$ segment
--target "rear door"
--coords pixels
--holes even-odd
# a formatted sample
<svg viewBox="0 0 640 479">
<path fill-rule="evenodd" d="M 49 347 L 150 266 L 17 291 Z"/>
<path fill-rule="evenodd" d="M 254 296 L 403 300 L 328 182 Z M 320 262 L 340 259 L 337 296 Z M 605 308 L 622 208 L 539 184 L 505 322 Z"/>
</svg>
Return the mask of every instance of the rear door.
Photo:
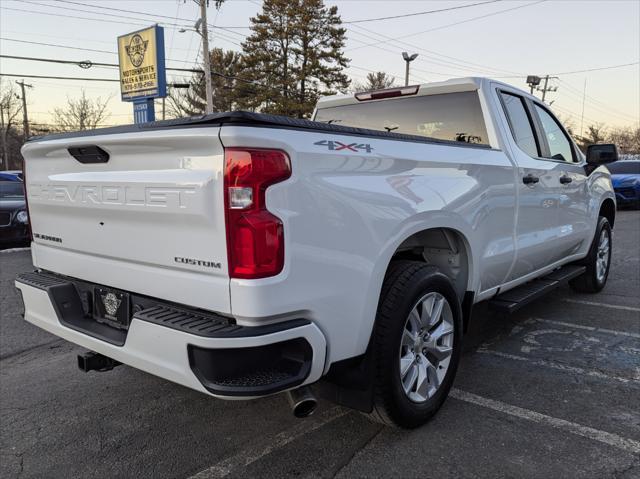
<svg viewBox="0 0 640 479">
<path fill-rule="evenodd" d="M 542 157 L 548 161 L 552 161 L 556 164 L 555 169 L 561 174 L 557 177 L 558 201 L 558 226 L 556 246 L 551 253 L 551 262 L 558 261 L 578 252 L 583 246 L 585 241 L 589 241 L 591 233 L 588 215 L 589 196 L 586 182 L 587 178 L 582 158 L 576 147 L 563 127 L 545 105 L 533 101 L 533 109 L 539 125 L 543 147 Z"/>
<path fill-rule="evenodd" d="M 544 267 L 550 263 L 552 254 L 553 244 L 557 239 L 559 223 L 558 212 L 558 190 L 560 173 L 555 162 L 540 160 L 544 148 L 537 134 L 535 119 L 531 114 L 525 98 L 513 92 L 499 90 L 498 93 L 511 134 L 510 139 L 511 151 L 517 166 L 516 185 L 518 190 L 517 207 L 516 241 L 517 245 L 515 262 L 505 282 L 517 279 Z"/>
<path fill-rule="evenodd" d="M 33 255 L 37 267 L 104 285 L 224 313 L 230 311 L 223 192 L 223 149 L 218 137 L 219 127 L 194 127 L 56 139 L 30 142 L 24 148 L 27 194 L 34 240 Z M 98 147 L 108 155 L 108 159 L 83 157 L 74 147 L 90 151 Z"/>
</svg>

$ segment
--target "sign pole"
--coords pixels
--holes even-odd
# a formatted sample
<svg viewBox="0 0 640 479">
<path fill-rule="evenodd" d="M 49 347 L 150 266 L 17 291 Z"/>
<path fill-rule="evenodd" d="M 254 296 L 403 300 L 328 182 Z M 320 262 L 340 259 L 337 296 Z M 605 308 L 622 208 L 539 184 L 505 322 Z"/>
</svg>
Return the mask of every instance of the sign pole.
<svg viewBox="0 0 640 479">
<path fill-rule="evenodd" d="M 155 121 L 155 115 L 154 100 L 152 99 L 133 100 L 133 105 L 134 123 L 137 124 Z"/>
</svg>

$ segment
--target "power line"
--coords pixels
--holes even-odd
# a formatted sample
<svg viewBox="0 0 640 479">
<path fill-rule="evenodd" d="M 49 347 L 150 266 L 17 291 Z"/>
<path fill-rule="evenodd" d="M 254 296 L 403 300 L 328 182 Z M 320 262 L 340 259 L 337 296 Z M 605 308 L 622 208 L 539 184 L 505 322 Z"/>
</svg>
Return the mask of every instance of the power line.
<svg viewBox="0 0 640 479">
<path fill-rule="evenodd" d="M 43 3 L 31 0 L 19 0 L 23 3 L 41 6 L 49 8 L 53 8 L 62 9 L 66 11 L 75 11 L 84 13 L 88 13 L 97 15 L 118 18 L 130 18 L 133 20 L 138 20 L 147 22 L 151 20 L 146 19 L 126 17 L 119 15 L 101 12 L 93 12 L 89 10 L 74 8 L 66 6 L 60 6 L 51 4 Z M 178 27 L 184 27 L 187 25 L 182 25 L 174 23 L 164 23 L 167 25 Z M 42 13 L 48 13 L 47 11 Z"/>
<path fill-rule="evenodd" d="M 58 2 L 77 5 L 84 6 L 92 8 L 129 13 L 151 16 L 159 18 L 163 18 L 172 19 L 178 21 L 186 21 L 191 22 L 192 20 L 184 18 L 174 17 L 152 13 L 141 12 L 111 7 L 107 7 L 98 5 L 90 5 L 78 2 L 67 0 L 55 0 Z M 221 29 L 249 29 L 249 26 L 220 26 L 208 25 L 212 28 Z"/>
<path fill-rule="evenodd" d="M 436 74 L 444 76 L 455 76 L 458 74 L 452 73 L 446 73 L 429 71 L 428 74 Z M 477 71 L 477 68 L 471 68 L 462 66 L 454 65 L 455 67 L 468 70 Z M 86 50 L 90 50 L 98 52 L 105 53 L 115 54 L 115 52 L 108 52 L 103 50 L 91 49 L 84 49 Z M 76 49 L 80 50 L 80 47 L 74 47 L 58 45 L 54 45 L 59 47 Z M 79 5 L 86 5 L 78 2 L 71 2 L 64 0 L 58 0 L 60 1 L 64 1 L 64 3 L 71 3 Z M 30 43 L 51 46 L 55 46 L 52 44 L 46 44 L 42 42 L 32 42 Z M 131 10 L 127 10 L 127 12 L 136 13 L 141 13 L 147 15 L 152 15 L 142 12 L 136 12 Z M 243 38 L 247 36 L 236 32 L 233 32 Z M 43 12 L 38 12 L 46 15 L 51 13 Z M 175 61 L 180 62 L 180 60 L 175 60 L 167 59 L 170 61 Z M 19 40 L 7 39 L 13 41 L 17 41 Z M 117 11 L 122 9 L 112 9 Z M 359 26 L 359 28 L 364 29 L 364 27 Z M 36 2 L 28 2 L 32 3 L 36 4 Z M 232 44 L 236 42 L 231 41 Z M 97 13 L 95 12 L 88 12 L 91 13 Z M 212 27 L 216 27 L 213 24 Z M 189 63 L 188 61 L 183 63 Z M 372 69 L 367 71 L 373 71 Z M 97 18 L 93 20 L 98 20 Z M 446 63 L 451 63 L 450 61 Z M 417 71 L 419 69 L 414 69 Z M 441 64 L 445 63 L 440 62 Z M 60 8 L 62 7 L 57 7 Z M 106 8 L 108 7 L 103 7 Z M 165 17 L 167 16 L 162 16 Z M 353 32 L 356 33 L 358 32 Z M 22 41 L 25 42 L 27 41 Z"/>
<path fill-rule="evenodd" d="M 619 115 L 628 117 L 636 121 L 638 118 L 628 114 L 615 109 L 611 107 L 606 103 L 596 99 L 591 96 L 586 94 L 573 86 L 567 82 L 563 80 L 559 79 L 562 86 L 568 89 L 570 93 L 572 93 L 577 96 L 583 97 L 587 99 L 596 106 L 596 105 L 603 109 L 608 110 Z"/>
<path fill-rule="evenodd" d="M 0 37 L 0 40 L 14 42 L 44 46 L 63 48 L 82 51 L 94 52 L 98 53 L 117 54 L 116 52 L 112 51 L 93 49 L 64 45 L 54 44 L 42 42 L 29 41 L 25 40 L 15 39 L 4 37 Z"/>
<path fill-rule="evenodd" d="M 386 42 L 392 47 L 396 44 L 404 44 L 409 46 L 416 51 L 423 52 L 428 52 L 426 56 L 433 60 L 426 60 L 422 57 L 418 57 L 419 60 L 424 63 L 429 62 L 451 68 L 456 68 L 460 70 L 465 70 L 477 73 L 481 71 L 475 66 L 468 66 L 445 60 L 441 60 L 429 55 L 430 52 L 415 45 L 403 42 L 396 42 L 390 37 L 386 37 L 391 42 Z M 444 76 L 456 76 L 459 74 L 452 73 L 448 73 L 420 70 L 416 68 L 412 69 L 416 71 L 422 71 L 429 74 L 436 74 Z M 375 39 L 380 38 L 363 33 L 350 30 L 351 32 L 369 39 Z M 377 41 L 373 48 L 398 54 L 397 51 L 390 50 L 381 46 L 380 46 Z M 485 69 L 486 74 L 495 75 L 496 72 L 492 72 Z M 363 42 L 360 40 L 352 38 L 354 41 Z M 364 30 L 364 27 L 358 26 L 356 27 Z M 375 34 L 377 32 L 371 32 Z M 385 35 L 379 34 L 381 36 Z"/>
<path fill-rule="evenodd" d="M 0 40 L 29 44 L 74 50 L 108 54 L 113 55 L 117 55 L 117 53 L 113 51 L 94 49 L 85 48 L 66 45 L 47 43 L 8 38 L 4 37 L 0 37 Z M 374 73 L 376 71 L 374 70 L 357 66 L 352 64 L 349 68 L 354 68 Z M 170 61 L 186 63 L 192 63 L 191 61 L 170 59 L 166 61 Z M 445 74 L 439 73 L 444 76 L 455 76 L 454 74 L 450 73 Z M 250 81 L 241 79 L 241 81 Z M 201 46 L 199 41 L 199 47 Z"/>
<path fill-rule="evenodd" d="M 549 73 L 551 75 L 566 75 L 573 74 L 590 72 L 621 68 L 640 64 L 640 62 L 633 62 L 631 63 L 627 63 L 623 64 L 600 67 L 591 68 L 587 69 L 564 72 Z M 498 78 L 520 78 L 524 77 L 519 75 L 517 76 L 503 76 Z"/>
<path fill-rule="evenodd" d="M 87 17 L 83 17 L 70 15 L 65 15 L 48 12 L 44 12 L 8 7 L 1 6 L 0 9 L 5 10 L 22 12 L 32 14 L 40 14 L 50 16 L 60 17 L 68 19 L 72 18 L 84 20 L 96 21 L 106 23 L 126 24 L 130 25 L 139 26 L 146 26 L 147 24 L 129 22 L 117 21 L 105 19 Z"/>
<path fill-rule="evenodd" d="M 54 59 L 47 58 L 31 57 L 8 55 L 0 54 L 0 58 L 4 58 L 31 61 L 45 62 L 63 64 L 70 64 L 79 66 L 82 68 L 89 68 L 93 66 L 98 66 L 119 68 L 119 65 L 115 63 L 107 63 L 95 62 L 88 60 L 78 61 Z M 204 72 L 200 69 L 179 68 L 167 67 L 166 70 L 187 72 L 194 73 L 202 73 Z"/>
<path fill-rule="evenodd" d="M 43 46 L 47 46 L 51 47 L 68 49 L 72 50 L 85 51 L 99 53 L 104 53 L 112 55 L 117 55 L 116 51 L 101 50 L 97 49 L 93 49 L 78 47 L 67 45 L 39 42 L 8 38 L 4 37 L 0 37 L 0 40 L 22 43 Z M 173 59 L 168 58 L 165 60 L 169 61 L 181 63 L 191 63 L 190 61 Z"/>
<path fill-rule="evenodd" d="M 131 19 L 145 22 L 154 21 L 154 22 L 174 29 L 178 28 L 181 29 L 190 28 L 193 24 L 190 19 L 185 19 L 163 15 L 120 9 L 90 5 L 77 2 L 73 2 L 65 0 L 56 0 L 61 2 L 84 6 L 91 8 L 101 8 L 109 10 L 121 11 L 134 14 L 154 17 L 153 19 L 139 18 L 133 18 L 129 15 L 126 16 L 93 11 L 49 4 L 45 4 L 31 0 L 20 0 L 24 3 L 66 10 L 70 10 L 97 15 L 106 16 L 117 18 Z M 162 22 L 158 22 L 156 18 L 168 18 L 173 20 L 190 22 L 189 24 L 185 24 Z M 242 36 L 243 35 L 227 27 L 216 27 L 233 34 Z M 35 13 L 47 14 L 50 12 L 36 12 Z M 99 20 L 101 19 L 91 18 L 94 20 Z"/>
<path fill-rule="evenodd" d="M 640 64 L 640 62 L 634 62 L 630 63 L 615 65 L 603 67 L 599 67 L 581 70 L 572 71 L 564 72 L 558 72 L 552 74 L 554 75 L 565 75 L 572 74 L 589 72 L 606 70 L 619 68 L 636 65 Z"/>
<path fill-rule="evenodd" d="M 498 2 L 503 0 L 490 0 L 488 1 L 480 2 L 476 3 L 457 6 L 434 10 L 418 12 L 411 13 L 391 16 L 380 17 L 376 18 L 363 19 L 348 21 L 344 21 L 343 24 L 353 24 L 369 22 L 402 18 L 413 16 L 418 16 L 454 10 L 457 10 L 476 6 L 494 3 Z"/>
<path fill-rule="evenodd" d="M 382 34 L 358 25 L 355 27 L 365 31 L 378 36 L 379 37 L 372 37 L 359 32 L 350 31 L 368 38 L 375 39 L 382 37 L 390 41 L 384 43 L 392 43 L 400 46 L 404 45 L 422 53 L 429 58 L 433 58 L 432 62 L 438 64 L 476 71 L 479 71 L 477 67 L 481 67 L 485 70 L 493 70 L 502 74 L 506 70 L 501 70 L 489 67 L 458 58 L 446 55 L 430 50 L 421 47 L 417 45 L 402 41 L 396 39 Z M 363 45 L 362 47 L 370 46 L 374 46 L 376 49 L 380 42 L 374 42 L 376 43 Z M 450 59 L 450 60 L 434 58 L 434 54 L 436 56 Z M 351 50 L 361 47 L 355 47 L 349 50 Z M 425 60 L 421 57 L 418 57 L 423 61 Z M 465 65 L 465 64 L 471 65 L 469 67 Z M 516 72 L 508 72 L 512 74 Z"/>
<path fill-rule="evenodd" d="M 396 40 L 407 38 L 439 30 L 466 23 L 511 11 L 535 5 L 546 1 L 548 0 L 539 0 L 528 4 L 516 6 L 482 15 L 474 17 L 464 20 L 443 25 L 418 32 L 397 37 Z M 372 46 L 387 42 L 383 40 L 378 42 L 350 49 L 350 50 L 354 50 L 357 48 L 363 48 L 367 46 Z"/>
<path fill-rule="evenodd" d="M 616 117 L 620 120 L 637 122 L 639 121 L 638 117 L 621 112 L 618 111 L 609 107 L 605 104 L 574 88 L 560 79 L 561 85 L 566 93 L 572 96 L 575 100 L 580 101 L 584 100 L 590 108 L 596 110 L 601 113 Z M 601 104 L 606 106 L 600 106 Z"/>
<path fill-rule="evenodd" d="M 50 79 L 69 80 L 86 81 L 109 82 L 121 82 L 117 79 L 95 78 L 81 77 L 53 76 L 41 75 L 23 74 L 4 73 L 0 73 L 0 77 L 3 76 L 11 77 L 28 78 Z"/>
<path fill-rule="evenodd" d="M 2 76 L 24 78 L 51 79 L 77 81 L 113 82 L 120 82 L 120 79 L 102 78 L 81 77 L 59 76 L 25 74 L 4 73 L 0 73 L 0 77 Z M 249 85 L 261 87 L 274 91 L 280 91 L 272 86 L 234 76 L 212 71 L 211 74 L 217 77 L 231 80 L 235 80 Z M 173 86 L 178 83 L 172 83 L 168 86 Z"/>
<path fill-rule="evenodd" d="M 61 17 L 67 19 L 71 18 L 76 19 L 118 24 L 140 26 L 148 26 L 148 23 L 138 23 L 116 20 L 110 20 L 102 18 L 97 18 L 58 14 L 50 12 L 38 11 L 21 9 L 1 6 L 0 9 L 14 11 L 23 12 L 31 14 L 38 14 L 48 16 Z M 166 28 L 181 29 L 185 28 L 187 29 L 191 28 L 189 25 L 170 25 L 166 23 L 158 23 Z M 223 38 L 221 39 L 235 45 L 240 46 L 239 43 L 227 38 Z M 145 19 L 137 19 L 143 21 L 148 21 Z M 229 31 L 235 34 L 239 34 L 230 30 Z M 41 4 L 32 3 L 36 6 Z M 58 7 L 51 5 L 55 8 L 62 8 Z M 95 12 L 87 12 L 91 14 Z M 122 18 L 128 18 L 127 16 Z"/>
</svg>

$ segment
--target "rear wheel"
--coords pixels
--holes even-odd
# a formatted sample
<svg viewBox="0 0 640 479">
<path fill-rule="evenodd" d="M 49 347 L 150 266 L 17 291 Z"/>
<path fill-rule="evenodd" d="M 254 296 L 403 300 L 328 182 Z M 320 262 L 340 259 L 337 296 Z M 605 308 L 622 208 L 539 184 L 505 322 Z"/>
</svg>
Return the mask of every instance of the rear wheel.
<svg viewBox="0 0 640 479">
<path fill-rule="evenodd" d="M 436 268 L 420 262 L 408 261 L 398 261 L 391 265 L 383 286 L 374 335 L 375 359 L 376 366 L 374 408 L 371 418 L 385 424 L 409 428 L 419 427 L 434 415 L 443 403 L 451 387 L 459 361 L 461 349 L 462 317 L 459 300 L 450 280 Z"/>
<path fill-rule="evenodd" d="M 598 223 L 595 236 L 587 257 L 581 263 L 586 266 L 586 271 L 580 276 L 569 282 L 571 287 L 577 292 L 590 293 L 596 293 L 602 290 L 606 284 L 608 277 L 610 266 L 612 250 L 612 233 L 610 225 L 608 221 L 605 217 L 600 217 Z"/>
</svg>

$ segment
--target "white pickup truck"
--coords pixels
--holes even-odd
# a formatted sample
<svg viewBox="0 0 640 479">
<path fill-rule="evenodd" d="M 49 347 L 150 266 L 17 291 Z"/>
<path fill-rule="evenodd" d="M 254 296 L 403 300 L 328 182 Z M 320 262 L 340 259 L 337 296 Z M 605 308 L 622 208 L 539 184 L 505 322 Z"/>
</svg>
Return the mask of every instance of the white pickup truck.
<svg viewBox="0 0 640 479">
<path fill-rule="evenodd" d="M 309 415 L 316 406 L 314 393 L 364 412 L 385 423 L 414 428 L 429 419 L 445 401 L 460 360 L 462 337 L 474 304 L 487 299 L 497 311 L 511 312 L 566 280 L 579 291 L 601 291 L 608 277 L 616 200 L 605 164 L 617 158 L 615 145 L 593 145 L 584 156 L 549 109 L 534 96 L 490 79 L 465 78 L 436 83 L 322 98 L 311 121 L 244 112 L 229 113 L 35 138 L 24 146 L 26 188 L 33 235 L 32 253 L 35 270 L 15 279 L 25 305 L 25 320 L 92 351 L 77 358 L 82 370 L 107 370 L 123 363 L 218 398 L 247 399 L 288 391 L 297 416 Z"/>
</svg>

